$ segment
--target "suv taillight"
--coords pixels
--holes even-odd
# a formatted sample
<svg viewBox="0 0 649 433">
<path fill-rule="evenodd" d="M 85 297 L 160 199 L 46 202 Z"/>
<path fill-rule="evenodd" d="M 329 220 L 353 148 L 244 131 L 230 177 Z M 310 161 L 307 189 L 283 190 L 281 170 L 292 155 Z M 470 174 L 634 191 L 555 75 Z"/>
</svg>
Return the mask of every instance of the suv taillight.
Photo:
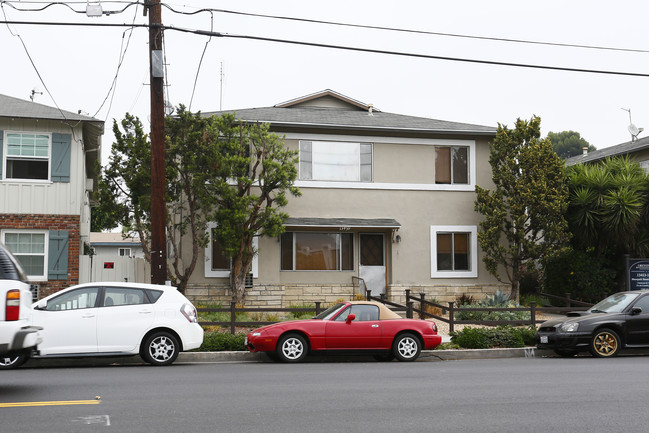
<svg viewBox="0 0 649 433">
<path fill-rule="evenodd" d="M 8 290 L 6 297 L 6 304 L 5 321 L 15 321 L 19 319 L 20 307 L 20 291 L 16 289 Z"/>
</svg>

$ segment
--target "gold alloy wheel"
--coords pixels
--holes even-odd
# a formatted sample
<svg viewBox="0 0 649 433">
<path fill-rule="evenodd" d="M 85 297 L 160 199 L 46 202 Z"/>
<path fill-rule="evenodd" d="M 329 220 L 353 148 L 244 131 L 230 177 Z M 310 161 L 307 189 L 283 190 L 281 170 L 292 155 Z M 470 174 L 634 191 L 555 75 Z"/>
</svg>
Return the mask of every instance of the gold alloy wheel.
<svg viewBox="0 0 649 433">
<path fill-rule="evenodd" d="M 593 348 L 594 355 L 601 357 L 608 357 L 616 355 L 619 349 L 620 341 L 619 343 L 619 338 L 616 333 L 612 331 L 607 329 L 603 329 L 594 336 L 592 344 Z"/>
</svg>

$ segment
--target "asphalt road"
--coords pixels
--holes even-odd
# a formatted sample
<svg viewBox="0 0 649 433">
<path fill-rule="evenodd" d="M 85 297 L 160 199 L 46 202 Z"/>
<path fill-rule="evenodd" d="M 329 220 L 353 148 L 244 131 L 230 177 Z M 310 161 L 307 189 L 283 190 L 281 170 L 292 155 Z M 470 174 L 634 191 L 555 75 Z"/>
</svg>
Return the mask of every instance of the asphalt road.
<svg viewBox="0 0 649 433">
<path fill-rule="evenodd" d="M 28 368 L 0 372 L 0 431 L 5 432 L 313 432 L 609 432 L 646 431 L 649 424 L 649 373 L 647 356 L 626 356 L 613 359 L 575 358 L 523 358 L 412 363 L 338 362 L 319 362 L 295 365 L 264 363 L 226 363 L 178 364 L 170 367 L 122 366 L 56 368 Z M 6 407 L 17 403 L 28 403 L 19 407 Z"/>
</svg>

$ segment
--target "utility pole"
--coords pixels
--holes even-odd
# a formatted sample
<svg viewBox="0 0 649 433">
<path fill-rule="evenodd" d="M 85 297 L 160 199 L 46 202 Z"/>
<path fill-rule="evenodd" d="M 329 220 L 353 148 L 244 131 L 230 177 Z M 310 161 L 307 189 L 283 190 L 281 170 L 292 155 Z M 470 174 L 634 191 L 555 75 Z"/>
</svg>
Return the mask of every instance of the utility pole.
<svg viewBox="0 0 649 433">
<path fill-rule="evenodd" d="M 167 258 L 165 229 L 166 223 L 165 154 L 164 131 L 164 76 L 163 53 L 163 36 L 160 0 L 146 0 L 144 14 L 149 13 L 149 33 L 150 67 L 151 131 L 150 135 L 151 147 L 151 284 L 165 284 L 167 277 Z"/>
</svg>

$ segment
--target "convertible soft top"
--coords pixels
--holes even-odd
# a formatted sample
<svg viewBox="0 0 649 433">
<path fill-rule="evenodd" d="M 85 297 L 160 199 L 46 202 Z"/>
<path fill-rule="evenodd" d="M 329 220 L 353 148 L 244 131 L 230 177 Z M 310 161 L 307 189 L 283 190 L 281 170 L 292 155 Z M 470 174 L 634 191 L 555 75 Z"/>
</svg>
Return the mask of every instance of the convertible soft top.
<svg viewBox="0 0 649 433">
<path fill-rule="evenodd" d="M 397 313 L 391 310 L 384 304 L 379 302 L 369 301 L 351 301 L 348 303 L 355 305 L 376 305 L 379 309 L 379 320 L 402 319 Z"/>
</svg>

